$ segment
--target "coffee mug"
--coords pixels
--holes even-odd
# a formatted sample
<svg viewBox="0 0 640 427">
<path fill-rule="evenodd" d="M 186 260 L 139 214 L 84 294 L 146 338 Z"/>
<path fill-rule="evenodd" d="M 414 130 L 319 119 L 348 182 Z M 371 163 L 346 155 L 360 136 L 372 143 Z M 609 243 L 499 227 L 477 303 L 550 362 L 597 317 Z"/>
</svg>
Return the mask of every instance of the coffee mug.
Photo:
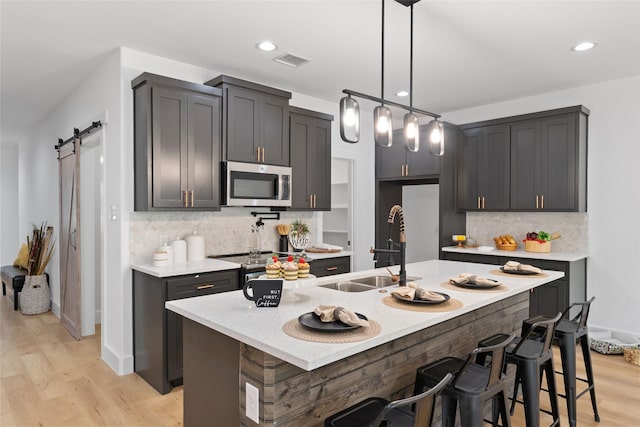
<svg viewBox="0 0 640 427">
<path fill-rule="evenodd" d="M 282 279 L 255 279 L 249 281 L 244 285 L 243 290 L 244 295 L 247 299 L 255 302 L 256 307 L 278 307 L 282 293 L 283 283 Z M 251 289 L 252 294 L 247 293 Z"/>
</svg>

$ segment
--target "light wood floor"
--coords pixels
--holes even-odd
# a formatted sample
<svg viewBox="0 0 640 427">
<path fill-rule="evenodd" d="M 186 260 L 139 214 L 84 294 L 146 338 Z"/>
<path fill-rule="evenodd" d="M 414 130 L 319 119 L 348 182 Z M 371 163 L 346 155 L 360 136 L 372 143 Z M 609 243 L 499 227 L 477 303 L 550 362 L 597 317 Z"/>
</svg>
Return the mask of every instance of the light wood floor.
<svg viewBox="0 0 640 427">
<path fill-rule="evenodd" d="M 117 376 L 100 358 L 100 330 L 93 336 L 76 342 L 60 324 L 58 318 L 50 312 L 28 317 L 13 309 L 12 298 L 8 295 L 0 299 L 0 426 L 174 426 L 182 424 L 182 386 L 163 397 L 135 374 Z M 601 423 L 594 422 L 588 395 L 578 399 L 578 427 L 640 426 L 640 368 L 627 363 L 622 356 L 604 356 L 592 351 Z M 523 405 L 517 405 L 513 421 L 514 427 L 524 427 Z M 568 426 L 565 402 L 560 399 L 562 425 Z M 542 414 L 541 425 L 550 425 L 550 417 Z M 546 402 L 544 393 L 540 398 Z M 556 378 L 561 384 L 561 376 Z"/>
</svg>

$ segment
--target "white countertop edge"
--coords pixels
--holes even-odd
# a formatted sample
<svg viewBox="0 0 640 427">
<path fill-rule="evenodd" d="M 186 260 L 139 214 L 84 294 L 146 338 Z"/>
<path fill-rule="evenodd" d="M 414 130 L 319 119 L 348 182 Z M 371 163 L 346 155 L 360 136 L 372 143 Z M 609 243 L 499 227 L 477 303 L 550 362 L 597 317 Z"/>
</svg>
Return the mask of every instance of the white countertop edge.
<svg viewBox="0 0 640 427">
<path fill-rule="evenodd" d="M 349 256 L 355 255 L 353 251 L 344 251 L 344 250 L 340 252 L 326 253 L 312 253 L 310 252 L 306 253 L 311 259 L 312 260 L 318 260 L 334 258 Z"/>
<path fill-rule="evenodd" d="M 242 306 L 248 303 L 239 291 L 166 302 L 165 307 L 185 317 L 308 371 L 315 369 L 448 320 L 490 304 L 526 291 L 564 276 L 563 272 L 545 271 L 548 277 L 534 279 L 519 277 L 499 279 L 510 288 L 507 292 L 481 294 L 458 291 L 447 291 L 451 296 L 463 301 L 464 307 L 448 312 L 427 313 L 404 311 L 382 305 L 377 291 L 370 291 L 359 293 L 342 293 L 329 289 L 312 287 L 301 290 L 311 301 L 299 304 L 281 306 L 275 309 L 258 309 L 254 312 L 244 310 Z M 381 324 L 382 329 L 379 335 L 367 340 L 353 343 L 335 344 L 322 344 L 322 349 L 317 347 L 319 343 L 309 342 L 290 337 L 282 331 L 283 315 L 287 319 L 294 318 L 315 304 L 338 298 L 341 293 L 346 305 L 357 306 L 356 301 L 360 301 L 361 306 L 371 306 L 377 304 L 376 315 L 370 315 Z M 358 277 L 369 274 L 384 274 L 379 269 L 371 271 L 350 273 L 318 279 L 318 284 Z M 458 272 L 478 270 L 477 264 L 461 263 L 450 261 L 431 261 L 448 268 L 455 266 Z M 242 327 L 232 328 L 237 324 L 249 322 L 256 313 L 265 313 L 259 318 L 263 325 L 243 332 Z M 237 309 L 227 316 L 238 316 L 232 323 L 231 328 L 223 323 L 229 320 L 215 313 L 235 305 Z M 215 310 L 210 309 L 218 302 L 225 307 Z M 432 290 L 435 286 L 425 286 L 418 280 L 418 284 Z M 256 334 L 261 333 L 274 335 L 269 338 Z M 282 310 L 279 315 L 268 310 Z M 485 266 L 487 272 L 496 266 Z M 438 278 L 438 284 L 447 278 Z M 411 274 L 421 273 L 410 269 Z M 264 325 L 268 330 L 259 330 Z"/>
<path fill-rule="evenodd" d="M 442 251 L 446 252 L 463 253 L 478 255 L 497 256 L 519 258 L 524 258 L 571 262 L 583 259 L 588 258 L 588 253 L 584 252 L 556 252 L 552 251 L 548 253 L 527 252 L 522 250 L 511 251 L 499 250 L 494 247 L 490 247 L 494 250 L 483 250 L 476 248 L 459 248 L 455 246 L 448 247 L 443 247 Z"/>
<path fill-rule="evenodd" d="M 167 277 L 191 274 L 198 274 L 202 273 L 220 271 L 238 269 L 242 268 L 240 264 L 221 260 L 207 258 L 199 261 L 191 261 L 186 263 L 174 264 L 163 267 L 157 267 L 150 264 L 139 264 L 131 265 L 132 269 L 157 277 Z"/>
</svg>

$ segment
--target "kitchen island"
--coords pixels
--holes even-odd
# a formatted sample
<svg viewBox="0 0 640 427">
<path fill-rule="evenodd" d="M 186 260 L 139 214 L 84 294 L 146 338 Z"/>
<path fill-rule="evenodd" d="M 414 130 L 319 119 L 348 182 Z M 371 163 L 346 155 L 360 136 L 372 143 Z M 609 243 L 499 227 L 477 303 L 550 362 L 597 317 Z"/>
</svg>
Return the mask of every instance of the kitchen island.
<svg viewBox="0 0 640 427">
<path fill-rule="evenodd" d="M 545 271 L 541 276 L 495 276 L 495 266 L 436 260 L 407 265 L 407 275 L 422 277 L 414 282 L 425 289 L 447 293 L 462 305 L 452 311 L 416 312 L 403 310 L 386 305 L 383 300 L 393 288 L 351 293 L 315 286 L 333 282 L 378 274 L 387 275 L 386 270 L 380 269 L 321 278 L 295 290 L 295 298 L 289 298 L 276 308 L 257 308 L 238 291 L 167 302 L 166 308 L 184 316 L 184 422 L 186 426 L 207 424 L 252 426 L 257 424 L 247 417 L 246 398 L 247 383 L 258 389 L 259 397 L 257 408 L 260 425 L 321 426 L 325 417 L 369 396 L 375 395 L 391 399 L 412 394 L 416 368 L 443 356 L 463 356 L 475 347 L 479 339 L 500 332 L 509 333 L 520 328 L 521 321 L 528 317 L 529 290 L 562 277 L 563 272 Z M 282 328 L 285 323 L 313 310 L 318 304 L 339 305 L 363 314 L 380 325 L 381 333 L 366 340 L 349 343 L 323 343 L 304 341 L 286 334 Z M 504 285 L 500 292 L 442 288 L 448 279 L 465 271 L 501 281 Z M 254 408 L 250 398 L 249 413 Z"/>
</svg>

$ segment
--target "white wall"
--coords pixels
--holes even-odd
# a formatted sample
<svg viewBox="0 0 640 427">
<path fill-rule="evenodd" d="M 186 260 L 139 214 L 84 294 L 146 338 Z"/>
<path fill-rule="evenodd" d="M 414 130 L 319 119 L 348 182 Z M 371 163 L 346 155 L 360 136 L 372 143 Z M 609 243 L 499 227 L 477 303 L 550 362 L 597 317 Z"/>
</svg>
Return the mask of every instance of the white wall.
<svg viewBox="0 0 640 427">
<path fill-rule="evenodd" d="M 640 287 L 635 279 L 636 267 L 640 258 L 640 245 L 635 244 L 636 237 L 640 235 L 640 222 L 637 215 L 640 210 L 640 192 L 638 188 L 637 164 L 640 154 L 640 75 L 628 78 L 463 110 L 445 113 L 445 120 L 460 124 L 581 104 L 590 108 L 588 144 L 588 212 L 589 248 L 587 297 L 596 296 L 589 320 L 591 325 L 640 334 L 640 316 L 637 311 L 640 306 Z"/>
<path fill-rule="evenodd" d="M 26 235 L 31 222 L 38 224 L 44 221 L 55 227 L 57 240 L 59 227 L 59 189 L 57 152 L 53 149 L 59 137 L 66 139 L 72 135 L 74 126 L 82 130 L 96 120 L 103 120 L 104 144 L 104 165 L 110 179 L 104 179 L 106 204 L 115 206 L 118 211 L 122 206 L 123 188 L 131 183 L 124 184 L 122 178 L 120 124 L 120 52 L 115 50 L 100 68 L 90 75 L 54 110 L 27 135 L 24 141 L 20 141 L 19 172 L 19 199 L 18 210 L 20 235 Z M 118 373 L 130 372 L 133 367 L 129 342 L 128 353 L 125 342 L 131 340 L 131 333 L 125 334 L 123 318 L 130 317 L 130 298 L 122 298 L 132 293 L 121 286 L 131 274 L 123 268 L 121 241 L 124 233 L 120 220 L 107 222 L 104 230 L 108 238 L 104 243 L 103 260 L 105 267 L 102 282 L 112 284 L 103 288 L 102 358 Z M 47 270 L 50 274 L 53 308 L 54 312 L 59 315 L 60 291 L 58 245 Z M 117 218 L 122 218 L 121 211 Z"/>
<path fill-rule="evenodd" d="M 19 148 L 17 144 L 7 143 L 3 142 L 0 147 L 0 235 L 2 236 L 0 246 L 0 259 L 1 265 L 11 265 L 16 257 L 19 248 L 22 243 L 26 243 L 26 235 L 23 237 L 18 230 L 18 212 L 17 205 L 19 197 L 18 186 L 18 170 Z"/>
</svg>

